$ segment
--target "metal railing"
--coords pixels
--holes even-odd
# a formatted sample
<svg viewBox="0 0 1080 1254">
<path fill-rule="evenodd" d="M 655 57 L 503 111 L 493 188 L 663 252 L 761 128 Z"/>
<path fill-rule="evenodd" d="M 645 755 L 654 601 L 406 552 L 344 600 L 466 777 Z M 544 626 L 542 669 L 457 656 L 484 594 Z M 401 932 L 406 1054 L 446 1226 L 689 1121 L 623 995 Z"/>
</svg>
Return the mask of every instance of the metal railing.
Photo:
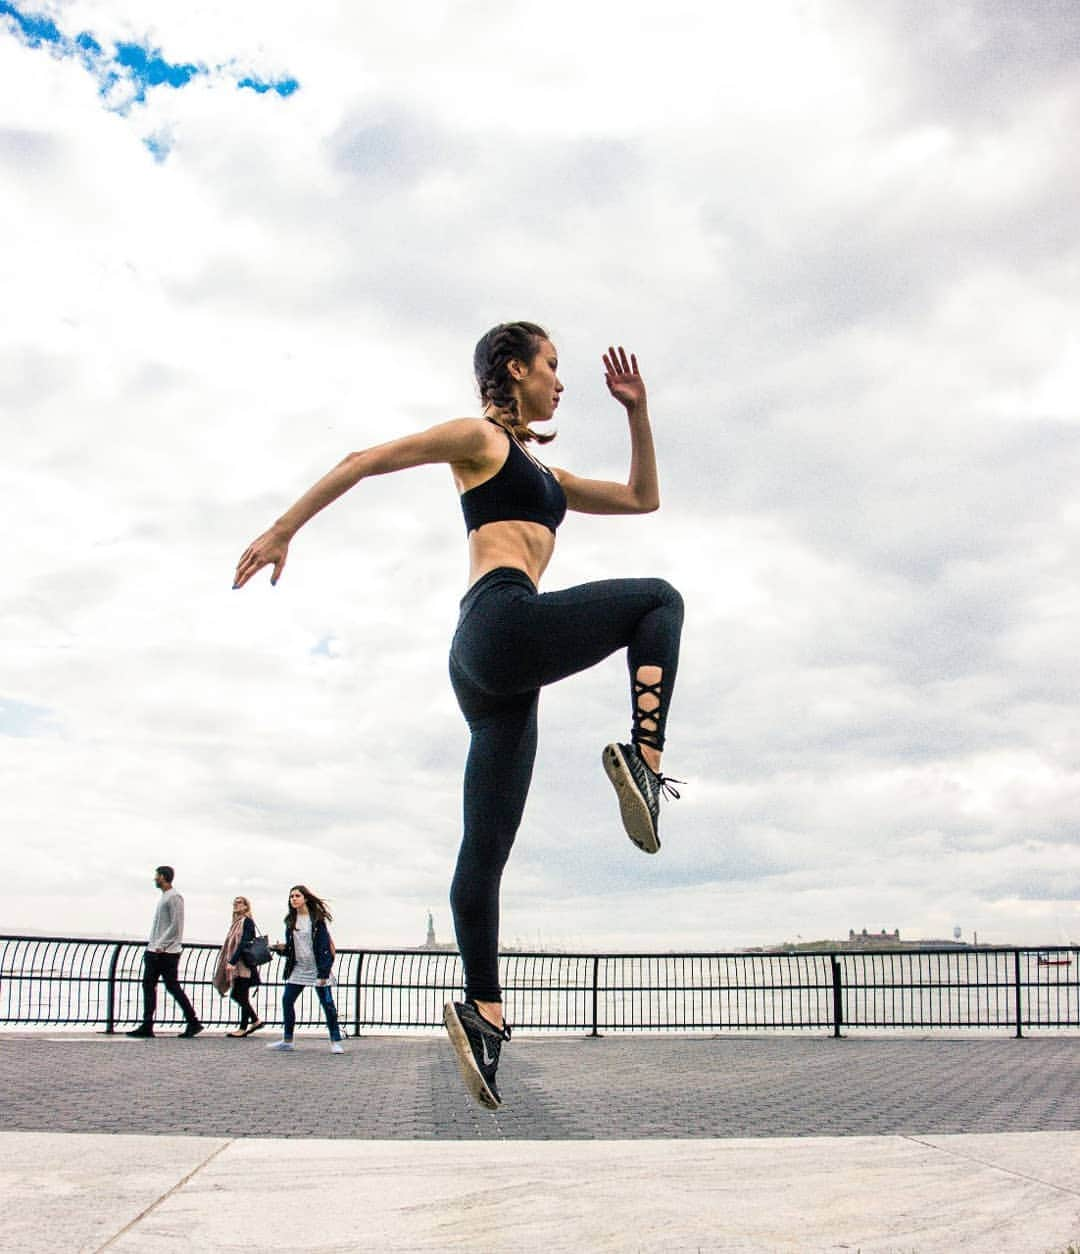
<svg viewBox="0 0 1080 1254">
<path fill-rule="evenodd" d="M 998 948 L 825 950 L 769 953 L 619 954 L 509 953 L 500 958 L 507 1018 L 518 1030 L 571 1032 L 809 1030 L 840 1034 L 845 1029 L 997 1029 L 1019 1035 L 1038 1029 L 1080 1029 L 1080 947 L 1045 947 L 1041 949 Z M 64 1025 L 103 1028 L 108 1034 L 135 1025 L 141 1017 L 143 944 L 131 941 L 0 935 L 0 1026 Z M 462 973 L 459 955 L 446 950 L 337 950 L 335 996 L 343 1029 L 355 1035 L 370 1029 L 422 1029 L 440 1026 L 443 1002 L 460 994 Z M 194 943 L 185 947 L 178 974 L 203 1023 L 221 1027 L 237 1020 L 236 1007 L 211 984 L 220 947 Z M 283 964 L 277 959 L 264 969 L 257 1003 L 265 1020 L 278 1023 Z M 172 999 L 158 986 L 158 1024 L 182 1023 Z M 298 1026 L 321 1025 L 319 1007 L 311 997 L 298 1003 Z"/>
</svg>

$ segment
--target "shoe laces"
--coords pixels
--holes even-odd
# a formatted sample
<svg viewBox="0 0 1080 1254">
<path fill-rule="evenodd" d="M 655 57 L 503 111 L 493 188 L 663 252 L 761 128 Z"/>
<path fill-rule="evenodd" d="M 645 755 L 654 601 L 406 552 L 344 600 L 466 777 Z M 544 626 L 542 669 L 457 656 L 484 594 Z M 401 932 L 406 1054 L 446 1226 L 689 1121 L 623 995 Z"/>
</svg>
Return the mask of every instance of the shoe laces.
<svg viewBox="0 0 1080 1254">
<path fill-rule="evenodd" d="M 681 798 L 681 794 L 679 790 L 672 785 L 681 784 L 685 785 L 686 781 L 665 776 L 654 772 L 657 780 L 660 793 L 670 799 L 676 800 Z"/>
<path fill-rule="evenodd" d="M 509 1041 L 512 1035 L 511 1028 L 509 1024 L 505 1022 L 502 1027 L 498 1027 L 482 1014 L 473 1002 L 470 1001 L 466 1003 L 486 1027 L 489 1033 L 498 1033 L 503 1041 Z"/>
<path fill-rule="evenodd" d="M 666 776 L 653 770 L 644 759 L 639 750 L 634 746 L 639 760 L 656 784 L 658 794 L 676 800 L 681 798 L 681 792 L 673 785 L 680 784 L 685 785 L 686 781 Z"/>
</svg>

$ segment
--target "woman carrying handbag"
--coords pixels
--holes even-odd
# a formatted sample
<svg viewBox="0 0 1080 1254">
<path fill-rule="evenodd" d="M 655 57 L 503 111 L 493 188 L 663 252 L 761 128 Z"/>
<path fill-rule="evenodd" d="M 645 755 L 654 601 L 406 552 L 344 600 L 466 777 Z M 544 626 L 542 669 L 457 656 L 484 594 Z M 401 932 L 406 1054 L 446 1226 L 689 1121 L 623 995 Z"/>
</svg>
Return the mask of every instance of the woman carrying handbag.
<svg viewBox="0 0 1080 1254">
<path fill-rule="evenodd" d="M 239 1027 L 226 1033 L 230 1038 L 241 1038 L 257 1031 L 265 1025 L 251 1004 L 250 997 L 252 990 L 260 986 L 261 980 L 257 963 L 244 961 L 249 949 L 259 938 L 252 914 L 250 901 L 245 896 L 237 896 L 233 902 L 233 920 L 220 952 L 214 978 L 214 985 L 222 996 L 230 995 L 240 1008 L 241 1016 Z"/>
</svg>

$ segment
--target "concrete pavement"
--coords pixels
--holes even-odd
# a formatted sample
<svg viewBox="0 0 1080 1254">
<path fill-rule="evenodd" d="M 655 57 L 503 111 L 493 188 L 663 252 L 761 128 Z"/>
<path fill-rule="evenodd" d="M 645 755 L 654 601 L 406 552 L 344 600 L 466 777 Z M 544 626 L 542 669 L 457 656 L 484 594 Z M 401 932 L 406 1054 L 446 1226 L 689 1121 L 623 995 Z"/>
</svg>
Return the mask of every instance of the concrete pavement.
<svg viewBox="0 0 1080 1254">
<path fill-rule="evenodd" d="M 436 1037 L 371 1037 L 349 1042 L 346 1056 L 331 1056 L 320 1036 L 304 1037 L 294 1055 L 268 1054 L 259 1038 L 235 1042 L 207 1035 L 194 1041 L 0 1034 L 0 1250 L 7 1251 L 480 1251 L 861 1251 L 865 1254 L 1028 1254 L 1080 1254 L 1080 1039 L 848 1039 L 800 1037 L 517 1037 L 506 1051 L 503 1110 L 492 1116 L 467 1103 L 445 1042 Z"/>
<path fill-rule="evenodd" d="M 1061 1254 L 1080 1237 L 1080 1133 L 1025 1133 L 982 1136 L 539 1142 L 284 1140 L 28 1133 L 1 1133 L 0 1200 L 4 1215 L 0 1248 L 21 1254 L 85 1252 L 262 1251 L 538 1251 L 579 1254 L 583 1251 L 781 1251 L 799 1254 L 846 1250 L 872 1254 Z"/>
</svg>

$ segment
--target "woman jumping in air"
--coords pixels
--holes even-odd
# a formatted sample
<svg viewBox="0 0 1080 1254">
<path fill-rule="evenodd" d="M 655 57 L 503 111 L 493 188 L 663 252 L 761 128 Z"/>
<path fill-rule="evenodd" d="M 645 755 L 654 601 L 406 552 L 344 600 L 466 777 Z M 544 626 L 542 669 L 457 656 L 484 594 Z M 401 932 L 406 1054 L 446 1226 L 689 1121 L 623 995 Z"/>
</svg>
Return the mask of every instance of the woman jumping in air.
<svg viewBox="0 0 1080 1254">
<path fill-rule="evenodd" d="M 627 412 L 631 461 L 626 483 L 587 479 L 541 463 L 527 448 L 555 438 L 534 428 L 552 419 L 560 397 L 556 350 L 543 329 L 527 321 L 493 327 L 477 344 L 473 364 L 485 416 L 458 419 L 346 456 L 244 551 L 233 584 L 241 588 L 261 567 L 272 565 L 272 584 L 282 576 L 293 535 L 320 510 L 365 478 L 430 463 L 448 463 L 459 491 L 468 539 L 471 575 L 450 652 L 450 680 L 472 736 L 464 776 L 464 832 L 451 889 L 451 904 L 465 976 L 465 1001 L 447 1003 L 444 1018 L 466 1085 L 475 1099 L 492 1110 L 501 1104 L 495 1077 L 502 1043 L 509 1040 L 498 975 L 499 886 L 523 812 L 536 753 L 538 696 L 542 687 L 588 668 L 626 647 L 630 672 L 632 727 L 629 743 L 609 743 L 602 752 L 603 766 L 616 791 L 623 825 L 633 843 L 649 854 L 659 850 L 658 819 L 661 792 L 675 793 L 659 770 L 677 665 L 683 614 L 681 595 L 663 579 L 612 579 L 542 594 L 537 587 L 553 553 L 556 531 L 568 509 L 594 514 L 650 513 L 659 507 L 658 479 L 644 384 L 634 355 L 612 347 L 603 356 L 607 388 Z"/>
</svg>

